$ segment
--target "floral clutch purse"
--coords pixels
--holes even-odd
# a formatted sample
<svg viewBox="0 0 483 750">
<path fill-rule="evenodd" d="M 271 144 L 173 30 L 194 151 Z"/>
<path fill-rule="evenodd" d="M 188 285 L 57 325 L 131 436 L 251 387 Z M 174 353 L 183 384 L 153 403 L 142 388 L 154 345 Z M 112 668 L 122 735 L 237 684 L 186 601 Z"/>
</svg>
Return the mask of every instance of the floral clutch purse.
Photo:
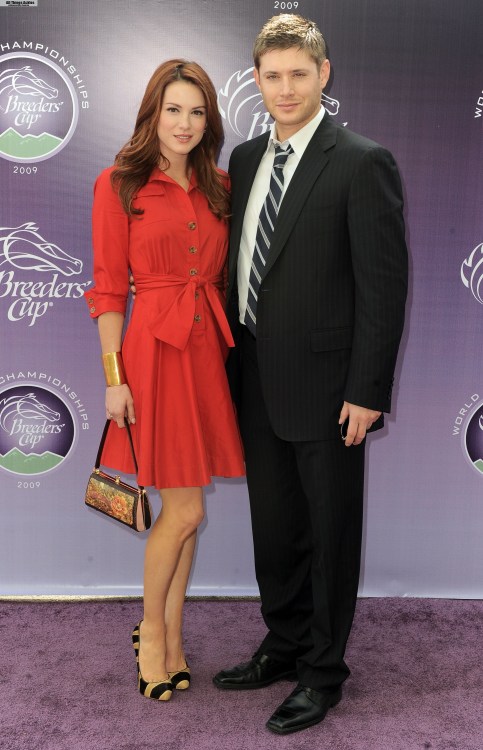
<svg viewBox="0 0 483 750">
<path fill-rule="evenodd" d="M 104 428 L 93 472 L 90 475 L 85 495 L 85 504 L 98 511 L 105 514 L 137 531 L 143 531 L 149 529 L 151 525 L 151 510 L 149 500 L 144 487 L 139 485 L 134 487 L 124 482 L 118 477 L 109 475 L 100 469 L 101 458 L 110 423 L 108 419 Z M 125 420 L 126 427 L 136 471 L 138 470 L 129 423 Z"/>
</svg>

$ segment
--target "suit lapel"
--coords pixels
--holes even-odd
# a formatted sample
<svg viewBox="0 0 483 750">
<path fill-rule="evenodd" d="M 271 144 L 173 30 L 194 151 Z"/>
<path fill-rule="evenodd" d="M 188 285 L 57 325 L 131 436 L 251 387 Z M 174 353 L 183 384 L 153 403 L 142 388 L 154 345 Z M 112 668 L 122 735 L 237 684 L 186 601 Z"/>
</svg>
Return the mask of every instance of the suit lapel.
<svg viewBox="0 0 483 750">
<path fill-rule="evenodd" d="M 335 146 L 337 135 L 337 129 L 326 113 L 308 145 L 284 195 L 270 247 L 270 251 L 265 268 L 264 278 L 270 270 L 280 254 L 317 179 L 329 161 L 330 150 Z"/>
</svg>

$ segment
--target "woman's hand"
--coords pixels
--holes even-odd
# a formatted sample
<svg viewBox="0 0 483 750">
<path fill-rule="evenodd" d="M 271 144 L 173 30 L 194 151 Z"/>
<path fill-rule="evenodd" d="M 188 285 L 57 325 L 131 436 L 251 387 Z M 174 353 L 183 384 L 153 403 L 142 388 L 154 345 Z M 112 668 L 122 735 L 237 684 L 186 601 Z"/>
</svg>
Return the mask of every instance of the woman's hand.
<svg viewBox="0 0 483 750">
<path fill-rule="evenodd" d="M 124 418 L 127 417 L 130 424 L 135 424 L 134 404 L 130 389 L 126 383 L 122 385 L 112 386 L 106 387 L 106 397 L 105 402 L 107 418 L 115 421 L 120 428 L 124 428 Z"/>
</svg>

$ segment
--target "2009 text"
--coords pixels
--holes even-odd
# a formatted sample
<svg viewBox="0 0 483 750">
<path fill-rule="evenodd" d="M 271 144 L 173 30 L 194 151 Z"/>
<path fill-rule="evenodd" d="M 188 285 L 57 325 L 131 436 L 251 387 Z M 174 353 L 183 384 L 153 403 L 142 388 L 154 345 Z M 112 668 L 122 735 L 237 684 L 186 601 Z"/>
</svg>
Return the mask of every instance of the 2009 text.
<svg viewBox="0 0 483 750">
<path fill-rule="evenodd" d="M 13 168 L 13 173 L 16 174 L 26 174 L 28 175 L 37 173 L 38 169 L 36 166 L 23 166 L 15 165 Z"/>
</svg>

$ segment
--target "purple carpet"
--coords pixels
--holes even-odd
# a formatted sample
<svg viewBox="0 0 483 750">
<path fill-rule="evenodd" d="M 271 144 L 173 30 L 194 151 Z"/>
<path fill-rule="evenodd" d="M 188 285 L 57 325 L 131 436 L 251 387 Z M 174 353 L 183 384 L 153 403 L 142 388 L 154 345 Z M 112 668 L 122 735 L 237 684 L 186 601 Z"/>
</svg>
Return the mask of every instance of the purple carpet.
<svg viewBox="0 0 483 750">
<path fill-rule="evenodd" d="M 187 603 L 185 633 L 187 656 L 194 676 L 190 691 L 175 694 L 169 703 L 158 703 L 140 696 L 136 690 L 136 672 L 130 632 L 142 614 L 140 601 L 107 601 L 63 603 L 0 602 L 2 657 L 0 661 L 0 747 L 4 750 L 256 750 L 324 750 L 483 750 L 483 688 L 482 665 L 483 643 L 483 601 L 397 599 L 360 599 L 347 655 L 353 673 L 345 685 L 343 699 L 321 724 L 299 733 L 280 738 L 263 727 L 270 714 L 292 689 L 292 683 L 284 682 L 253 692 L 218 691 L 210 681 L 215 671 L 250 657 L 264 633 L 257 601 L 191 601 Z"/>
</svg>

